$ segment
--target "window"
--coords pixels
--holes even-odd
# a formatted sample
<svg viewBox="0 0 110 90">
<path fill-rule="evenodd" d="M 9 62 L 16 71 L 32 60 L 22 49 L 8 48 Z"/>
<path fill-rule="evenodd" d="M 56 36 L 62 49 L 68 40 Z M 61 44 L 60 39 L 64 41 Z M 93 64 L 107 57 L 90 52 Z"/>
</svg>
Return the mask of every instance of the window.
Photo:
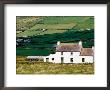
<svg viewBox="0 0 110 90">
<path fill-rule="evenodd" d="M 71 52 L 71 55 L 73 55 L 73 52 Z"/>
<path fill-rule="evenodd" d="M 46 58 L 46 60 L 49 60 L 49 58 Z"/>
<path fill-rule="evenodd" d="M 73 58 L 70 58 L 70 62 L 73 62 Z"/>
<path fill-rule="evenodd" d="M 63 55 L 63 52 L 61 52 L 61 55 Z"/>
<path fill-rule="evenodd" d="M 85 58 L 82 58 L 82 62 L 85 62 Z"/>
<path fill-rule="evenodd" d="M 51 59 L 54 60 L 54 58 Z"/>
<path fill-rule="evenodd" d="M 49 62 L 49 58 L 46 58 L 46 62 Z"/>
</svg>

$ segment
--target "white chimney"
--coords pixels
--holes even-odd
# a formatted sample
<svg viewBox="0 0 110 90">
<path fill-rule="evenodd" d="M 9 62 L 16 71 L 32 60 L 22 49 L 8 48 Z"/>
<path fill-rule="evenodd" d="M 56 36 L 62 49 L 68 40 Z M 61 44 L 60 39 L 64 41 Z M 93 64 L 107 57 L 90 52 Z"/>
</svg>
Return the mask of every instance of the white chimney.
<svg viewBox="0 0 110 90">
<path fill-rule="evenodd" d="M 94 46 L 92 46 L 92 50 L 94 51 Z"/>
<path fill-rule="evenodd" d="M 94 59 L 94 46 L 92 46 L 92 49 L 93 53 L 92 54 Z"/>
<path fill-rule="evenodd" d="M 60 41 L 57 41 L 57 45 L 60 45 Z"/>
<path fill-rule="evenodd" d="M 79 41 L 79 44 L 82 48 L 82 41 Z"/>
</svg>

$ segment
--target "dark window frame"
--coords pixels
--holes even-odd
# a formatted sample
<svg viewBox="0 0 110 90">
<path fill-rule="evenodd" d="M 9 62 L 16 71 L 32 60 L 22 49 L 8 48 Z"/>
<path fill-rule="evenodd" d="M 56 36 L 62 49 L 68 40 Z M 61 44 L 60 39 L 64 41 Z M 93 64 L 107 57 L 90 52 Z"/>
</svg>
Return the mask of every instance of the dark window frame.
<svg viewBox="0 0 110 90">
<path fill-rule="evenodd" d="M 46 58 L 46 62 L 49 62 L 49 58 Z"/>
<path fill-rule="evenodd" d="M 48 59 L 49 61 L 49 58 L 46 58 L 46 61 Z"/>
<path fill-rule="evenodd" d="M 73 58 L 70 58 L 70 62 L 73 62 Z"/>
<path fill-rule="evenodd" d="M 54 58 L 51 59 L 54 61 Z"/>
<path fill-rule="evenodd" d="M 73 52 L 71 52 L 71 55 L 73 55 Z"/>
<path fill-rule="evenodd" d="M 82 58 L 82 62 L 85 62 L 85 58 Z"/>
</svg>

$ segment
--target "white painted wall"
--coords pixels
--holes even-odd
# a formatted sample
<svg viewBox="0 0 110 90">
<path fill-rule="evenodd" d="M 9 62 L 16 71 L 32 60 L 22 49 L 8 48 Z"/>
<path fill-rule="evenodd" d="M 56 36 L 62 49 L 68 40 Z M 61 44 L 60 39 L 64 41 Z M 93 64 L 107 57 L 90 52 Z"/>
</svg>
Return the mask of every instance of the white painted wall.
<svg viewBox="0 0 110 90">
<path fill-rule="evenodd" d="M 93 63 L 94 62 L 93 57 L 94 56 L 80 56 L 81 58 L 85 58 L 85 63 Z"/>
<path fill-rule="evenodd" d="M 93 63 L 93 56 L 80 56 L 80 52 L 73 52 L 73 55 L 71 55 L 71 52 L 63 52 L 63 55 L 61 55 L 61 52 L 56 52 L 55 54 L 51 54 L 48 56 L 44 57 L 44 62 L 46 62 L 46 58 L 49 58 L 49 62 L 56 63 L 61 63 L 61 57 L 65 57 L 64 58 L 63 62 L 66 63 Z M 73 58 L 73 62 L 70 62 L 70 58 Z M 82 58 L 85 58 L 85 62 L 82 62 Z M 51 59 L 54 58 L 54 60 Z"/>
</svg>

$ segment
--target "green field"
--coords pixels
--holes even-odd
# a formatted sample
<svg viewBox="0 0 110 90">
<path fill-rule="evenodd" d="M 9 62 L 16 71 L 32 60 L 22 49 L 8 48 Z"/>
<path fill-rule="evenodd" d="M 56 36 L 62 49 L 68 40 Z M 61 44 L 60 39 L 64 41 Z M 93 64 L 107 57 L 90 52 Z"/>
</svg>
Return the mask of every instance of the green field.
<svg viewBox="0 0 110 90">
<path fill-rule="evenodd" d="M 85 47 L 89 47 L 94 46 L 94 30 L 77 31 L 71 31 L 73 30 L 66 32 L 65 33 L 51 34 L 40 35 L 32 37 L 31 38 L 32 42 L 31 40 L 31 43 L 24 43 L 24 46 L 22 47 L 17 47 L 16 52 L 17 55 L 21 55 L 25 56 L 32 55 L 36 55 L 40 56 L 38 55 L 44 55 L 42 56 L 46 55 L 50 55 L 48 54 L 53 53 L 55 52 L 54 45 L 56 45 L 57 41 L 65 42 L 67 43 L 71 43 L 75 42 L 76 43 L 80 40 L 84 41 L 83 42 L 83 46 Z"/>
<path fill-rule="evenodd" d="M 21 48 L 17 48 L 17 55 L 22 56 L 36 56 L 34 55 L 38 56 L 36 55 L 41 56 L 43 56 L 41 55 L 45 56 L 50 54 L 51 53 L 51 49 L 46 49 L 48 48 L 42 49 L 38 49 L 40 48 L 35 49 L 29 48 L 31 49 Z"/>
<path fill-rule="evenodd" d="M 31 38 L 31 42 L 29 43 L 21 43 L 21 46 L 17 47 L 16 50 L 16 55 L 20 56 L 41 55 L 48 55 L 55 52 L 55 50 L 54 46 L 56 45 L 57 41 L 60 41 L 64 43 L 77 43 L 80 39 L 83 43 L 83 46 L 86 47 L 90 47 L 94 46 L 94 17 L 92 16 L 17 16 L 16 19 L 16 27 L 17 38 L 26 36 L 27 37 Z"/>
<path fill-rule="evenodd" d="M 16 21 L 17 31 L 17 37 L 28 36 L 42 35 L 46 34 L 61 33 L 62 33 L 69 30 L 70 29 L 74 29 L 80 31 L 78 30 L 94 29 L 94 17 L 90 16 L 48 16 L 50 17 L 46 16 L 44 16 L 38 17 L 40 16 L 34 17 L 23 17 L 25 18 L 18 16 Z M 48 29 L 44 31 L 41 30 L 44 29 Z"/>
</svg>

